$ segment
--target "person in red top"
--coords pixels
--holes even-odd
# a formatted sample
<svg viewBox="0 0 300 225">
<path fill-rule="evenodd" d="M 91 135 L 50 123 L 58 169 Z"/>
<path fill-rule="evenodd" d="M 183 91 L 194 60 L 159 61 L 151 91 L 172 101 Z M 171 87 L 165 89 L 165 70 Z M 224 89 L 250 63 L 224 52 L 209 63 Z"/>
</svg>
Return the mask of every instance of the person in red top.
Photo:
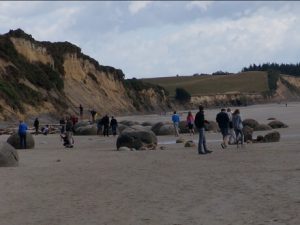
<svg viewBox="0 0 300 225">
<path fill-rule="evenodd" d="M 194 129 L 194 118 L 191 112 L 191 111 L 188 112 L 187 121 L 186 120 L 189 131 L 190 135 L 195 134 Z"/>
</svg>

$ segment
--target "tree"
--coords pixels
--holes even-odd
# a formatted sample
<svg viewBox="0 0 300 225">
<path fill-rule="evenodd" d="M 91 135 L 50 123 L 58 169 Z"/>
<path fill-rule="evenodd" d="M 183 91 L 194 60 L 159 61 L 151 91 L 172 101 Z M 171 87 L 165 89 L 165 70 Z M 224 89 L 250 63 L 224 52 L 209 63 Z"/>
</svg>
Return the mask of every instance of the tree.
<svg viewBox="0 0 300 225">
<path fill-rule="evenodd" d="M 175 99 L 181 102 L 189 102 L 191 98 L 191 97 L 190 93 L 185 90 L 186 89 L 180 88 L 176 88 L 176 90 Z"/>
</svg>

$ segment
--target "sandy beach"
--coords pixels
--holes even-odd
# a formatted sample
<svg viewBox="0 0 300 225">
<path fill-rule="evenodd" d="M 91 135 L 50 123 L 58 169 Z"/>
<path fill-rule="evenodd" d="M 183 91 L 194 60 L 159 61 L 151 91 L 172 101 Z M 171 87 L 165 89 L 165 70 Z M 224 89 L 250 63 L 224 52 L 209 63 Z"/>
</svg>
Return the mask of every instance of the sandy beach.
<svg viewBox="0 0 300 225">
<path fill-rule="evenodd" d="M 284 104 L 255 105 L 241 108 L 242 119 L 252 118 L 261 123 L 268 123 L 268 118 L 273 117 L 287 124 L 289 128 L 277 129 L 281 135 L 281 142 L 248 144 L 243 149 L 232 146 L 225 150 L 221 149 L 221 134 L 206 133 L 209 148 L 214 153 L 206 155 L 197 155 L 197 148 L 186 148 L 181 144 L 175 144 L 175 136 L 158 136 L 159 146 L 165 146 L 166 150 L 132 151 L 116 151 L 116 138 L 99 136 L 75 136 L 75 146 L 72 150 L 64 148 L 58 135 L 35 136 L 36 147 L 31 150 L 18 150 L 20 158 L 19 167 L 0 168 L 0 225 L 109 225 L 113 224 L 136 225 L 244 225 L 295 225 L 300 224 L 300 124 L 299 116 L 300 103 L 289 103 L 287 108 Z M 120 116 L 118 120 L 130 120 L 140 122 L 151 121 L 149 122 L 170 121 L 170 115 Z M 219 109 L 205 110 L 206 119 L 215 121 L 215 116 Z M 198 136 L 191 137 L 184 133 L 185 140 L 197 140 Z M 5 142 L 9 136 L 1 135 L 0 140 Z M 254 132 L 254 137 L 268 132 Z M 186 118 L 185 112 L 182 117 Z"/>
</svg>

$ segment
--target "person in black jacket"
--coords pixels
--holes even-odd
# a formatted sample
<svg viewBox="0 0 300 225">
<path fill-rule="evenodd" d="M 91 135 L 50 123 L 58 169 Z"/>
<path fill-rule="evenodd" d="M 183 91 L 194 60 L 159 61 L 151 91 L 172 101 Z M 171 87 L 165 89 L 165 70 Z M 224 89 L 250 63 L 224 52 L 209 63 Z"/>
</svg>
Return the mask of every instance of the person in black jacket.
<svg viewBox="0 0 300 225">
<path fill-rule="evenodd" d="M 113 136 L 115 136 L 117 133 L 117 128 L 118 124 L 116 119 L 112 116 L 111 118 L 110 127 L 111 127 Z"/>
<path fill-rule="evenodd" d="M 221 146 L 223 149 L 227 148 L 228 141 L 229 129 L 229 122 L 230 120 L 227 113 L 225 108 L 223 108 L 220 110 L 222 111 L 217 114 L 216 119 L 217 122 L 223 137 L 223 143 L 222 141 Z"/>
<path fill-rule="evenodd" d="M 38 135 L 39 129 L 39 121 L 37 117 L 34 122 L 35 134 L 36 135 Z"/>
<path fill-rule="evenodd" d="M 105 136 L 109 136 L 109 127 L 110 121 L 108 115 L 106 114 L 101 120 L 104 127 L 103 134 Z"/>
<path fill-rule="evenodd" d="M 199 132 L 198 152 L 198 154 L 205 154 L 213 152 L 207 149 L 205 134 L 205 123 L 207 123 L 209 122 L 205 120 L 204 115 L 204 108 L 201 104 L 199 107 L 199 110 L 196 115 L 194 121 L 195 125 Z M 203 151 L 202 149 L 203 146 Z"/>
</svg>

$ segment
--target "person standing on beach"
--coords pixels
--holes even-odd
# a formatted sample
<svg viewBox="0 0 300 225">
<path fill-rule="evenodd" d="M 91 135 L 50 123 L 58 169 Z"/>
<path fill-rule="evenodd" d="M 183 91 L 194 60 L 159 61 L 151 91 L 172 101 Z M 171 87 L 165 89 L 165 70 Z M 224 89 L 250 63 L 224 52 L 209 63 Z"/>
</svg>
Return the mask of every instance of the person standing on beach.
<svg viewBox="0 0 300 225">
<path fill-rule="evenodd" d="M 108 137 L 109 135 L 109 127 L 110 121 L 108 115 L 106 114 L 101 120 L 104 127 L 103 134 L 103 135 Z"/>
<path fill-rule="evenodd" d="M 82 121 L 83 117 L 83 107 L 80 103 L 79 109 L 80 113 L 80 118 Z"/>
<path fill-rule="evenodd" d="M 36 135 L 38 135 L 39 127 L 39 121 L 37 117 L 34 122 L 35 134 Z"/>
<path fill-rule="evenodd" d="M 27 124 L 24 121 L 20 120 L 18 132 L 20 140 L 20 148 L 22 149 L 26 149 L 27 147 L 26 139 L 26 135 L 28 128 Z"/>
<path fill-rule="evenodd" d="M 174 127 L 175 132 L 175 136 L 178 137 L 179 135 L 179 126 L 180 118 L 176 111 L 175 110 L 172 116 L 172 120 Z"/>
<path fill-rule="evenodd" d="M 194 129 L 194 118 L 190 110 L 188 113 L 187 120 L 187 124 L 189 131 L 190 135 L 194 135 L 195 134 Z"/>
<path fill-rule="evenodd" d="M 95 121 L 95 117 L 97 113 L 93 108 L 91 111 L 90 109 L 90 111 L 92 118 L 92 123 L 96 122 Z"/>
<path fill-rule="evenodd" d="M 213 152 L 207 149 L 205 133 L 205 123 L 207 123 L 209 122 L 205 120 L 204 113 L 204 108 L 201 104 L 199 107 L 199 111 L 197 113 L 195 117 L 195 125 L 199 132 L 198 150 L 198 154 L 205 154 Z"/>
<path fill-rule="evenodd" d="M 234 144 L 236 141 L 236 139 L 233 127 L 232 120 L 232 112 L 230 108 L 227 108 L 227 114 L 229 118 L 229 135 L 228 140 L 230 144 Z"/>
<path fill-rule="evenodd" d="M 233 114 L 232 117 L 233 127 L 235 132 L 237 145 L 239 144 L 239 140 L 241 140 L 241 144 L 243 147 L 244 140 L 243 127 L 242 120 L 241 118 L 239 109 L 236 109 Z"/>
<path fill-rule="evenodd" d="M 110 123 L 110 128 L 111 126 L 113 136 L 116 136 L 117 132 L 118 121 L 117 123 L 117 121 L 112 115 Z"/>
<path fill-rule="evenodd" d="M 223 138 L 223 143 L 222 141 L 221 146 L 223 149 L 227 148 L 228 143 L 229 125 L 229 118 L 225 108 L 223 108 L 222 107 L 221 112 L 218 113 L 216 117 L 216 120 L 221 131 Z"/>
<path fill-rule="evenodd" d="M 73 144 L 74 140 L 73 142 L 73 124 L 70 118 L 71 117 L 67 117 L 66 128 L 66 133 L 68 140 L 69 143 Z"/>
</svg>

